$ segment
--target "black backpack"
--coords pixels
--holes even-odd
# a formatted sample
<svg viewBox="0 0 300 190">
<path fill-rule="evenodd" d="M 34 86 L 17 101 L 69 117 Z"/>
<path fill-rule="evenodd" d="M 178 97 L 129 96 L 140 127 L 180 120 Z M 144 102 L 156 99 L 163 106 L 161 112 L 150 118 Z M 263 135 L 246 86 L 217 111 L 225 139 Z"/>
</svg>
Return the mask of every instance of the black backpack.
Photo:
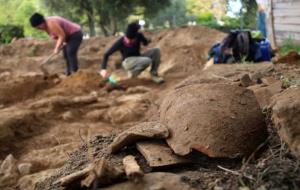
<svg viewBox="0 0 300 190">
<path fill-rule="evenodd" d="M 251 52 L 251 47 L 254 42 L 251 36 L 251 35 L 250 31 L 237 30 L 233 30 L 235 31 L 232 31 L 225 37 L 221 43 L 220 52 L 224 52 L 225 49 L 228 48 L 232 49 L 232 51 L 235 62 L 248 61 L 252 60 L 253 56 Z"/>
</svg>

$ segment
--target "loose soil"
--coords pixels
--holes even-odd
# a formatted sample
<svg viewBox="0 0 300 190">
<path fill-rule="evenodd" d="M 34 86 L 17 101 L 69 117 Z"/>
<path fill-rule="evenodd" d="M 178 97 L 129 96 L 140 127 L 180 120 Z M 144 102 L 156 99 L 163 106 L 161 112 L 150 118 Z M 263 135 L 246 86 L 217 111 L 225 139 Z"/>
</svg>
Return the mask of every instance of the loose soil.
<svg viewBox="0 0 300 190">
<path fill-rule="evenodd" d="M 189 85 L 200 84 L 210 85 L 216 82 L 233 82 L 238 84 L 242 75 L 249 74 L 252 79 L 256 76 L 273 78 L 275 82 L 287 77 L 292 85 L 300 84 L 300 64 L 279 64 L 273 65 L 269 63 L 254 64 L 214 65 L 205 72 L 201 71 L 206 61 L 206 53 L 213 43 L 222 40 L 224 34 L 215 30 L 197 26 L 198 27 L 184 27 L 146 34 L 152 39 L 151 47 L 160 47 L 162 54 L 162 62 L 159 73 L 167 80 L 163 85 L 152 84 L 147 70 L 137 79 L 121 83 L 123 88 L 116 90 L 108 90 L 101 86 L 102 79 L 97 74 L 104 52 L 118 37 L 102 38 L 93 38 L 84 41 L 79 52 L 80 71 L 66 79 L 62 77 L 65 65 L 62 55 L 55 57 L 47 67 L 50 75 L 44 76 L 38 65 L 48 56 L 55 44 L 47 40 L 32 40 L 26 39 L 18 40 L 11 45 L 0 45 L 0 165 L 10 153 L 17 159 L 17 165 L 24 163 L 32 163 L 32 169 L 29 175 L 22 176 L 14 171 L 13 183 L 3 188 L 0 184 L 0 189 L 62 189 L 52 183 L 59 178 L 83 168 L 94 159 L 102 157 L 106 158 L 117 166 L 121 166 L 121 159 L 128 154 L 134 154 L 145 173 L 156 172 L 167 172 L 179 175 L 182 182 L 198 189 L 236 189 L 247 186 L 253 189 L 296 189 L 300 187 L 300 171 L 296 157 L 290 152 L 287 145 L 281 141 L 270 119 L 268 109 L 264 111 L 269 133 L 269 139 L 247 159 L 210 158 L 200 153 L 192 152 L 191 156 L 196 158 L 197 163 L 182 167 L 162 168 L 152 170 L 134 146 L 130 146 L 113 156 L 108 154 L 106 149 L 117 134 L 141 122 L 154 121 L 159 121 L 161 104 L 169 92 Z M 117 69 L 120 62 L 120 57 L 118 53 L 110 59 L 109 70 L 115 73 L 127 74 L 121 69 Z"/>
</svg>

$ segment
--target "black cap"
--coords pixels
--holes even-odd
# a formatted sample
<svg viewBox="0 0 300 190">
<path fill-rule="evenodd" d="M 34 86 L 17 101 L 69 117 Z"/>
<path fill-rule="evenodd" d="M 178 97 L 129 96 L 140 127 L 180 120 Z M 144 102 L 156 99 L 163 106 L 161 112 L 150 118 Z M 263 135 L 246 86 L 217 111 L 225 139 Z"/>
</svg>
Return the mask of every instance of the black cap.
<svg viewBox="0 0 300 190">
<path fill-rule="evenodd" d="M 138 33 L 138 32 L 140 28 L 140 25 L 136 22 L 132 22 L 134 23 L 130 23 L 127 28 L 126 32 L 126 36 L 130 39 L 131 39 L 135 38 Z"/>
<path fill-rule="evenodd" d="M 38 13 L 34 13 L 30 18 L 30 22 L 32 27 L 36 27 L 44 23 L 45 21 L 45 20 L 44 16 Z"/>
</svg>

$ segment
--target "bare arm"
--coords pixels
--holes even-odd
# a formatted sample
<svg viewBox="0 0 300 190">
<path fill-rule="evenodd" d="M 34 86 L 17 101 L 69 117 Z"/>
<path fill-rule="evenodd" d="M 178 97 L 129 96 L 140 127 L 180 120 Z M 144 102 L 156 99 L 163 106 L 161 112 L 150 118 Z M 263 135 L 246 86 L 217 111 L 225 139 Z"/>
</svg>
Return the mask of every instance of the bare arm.
<svg viewBox="0 0 300 190">
<path fill-rule="evenodd" d="M 54 53 L 58 53 L 61 47 L 62 47 L 65 40 L 66 35 L 65 34 L 65 33 L 62 28 L 57 22 L 53 21 L 48 21 L 48 27 L 50 32 L 58 36 L 56 37 L 58 38 L 56 44 L 54 51 Z"/>
</svg>

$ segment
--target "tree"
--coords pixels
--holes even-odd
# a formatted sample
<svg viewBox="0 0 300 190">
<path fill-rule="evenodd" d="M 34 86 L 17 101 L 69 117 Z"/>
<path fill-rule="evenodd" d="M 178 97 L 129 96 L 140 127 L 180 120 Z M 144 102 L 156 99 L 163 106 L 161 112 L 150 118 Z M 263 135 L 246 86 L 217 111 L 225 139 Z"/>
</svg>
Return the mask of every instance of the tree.
<svg viewBox="0 0 300 190">
<path fill-rule="evenodd" d="M 67 18 L 84 26 L 85 26 L 87 21 L 90 36 L 95 36 L 95 29 L 94 10 L 92 4 L 93 0 L 74 0 L 70 1 L 58 0 L 41 0 L 41 1 L 44 5 L 44 7 L 47 7 L 52 14 L 58 14 Z"/>
<path fill-rule="evenodd" d="M 240 11 L 238 15 L 236 15 L 240 18 L 242 27 L 248 28 L 252 29 L 256 27 L 256 15 L 257 5 L 255 0 L 238 0 L 242 5 L 242 9 L 240 9 L 245 11 Z M 229 1 L 234 1 L 232 0 L 226 0 L 227 5 L 229 6 Z"/>
<path fill-rule="evenodd" d="M 196 17 L 203 14 L 213 14 L 216 19 L 219 20 L 225 15 L 226 11 L 226 1 L 224 0 L 213 0 L 209 1 L 205 0 L 186 0 L 186 4 L 189 14 L 196 16 Z"/>
<path fill-rule="evenodd" d="M 34 36 L 43 37 L 46 35 L 42 33 L 41 33 L 36 30 L 35 30 L 30 26 L 29 19 L 32 14 L 37 11 L 40 11 L 41 9 L 39 5 L 39 0 L 11 0 L 7 1 L 3 0 L 0 0 L 1 5 L 0 6 L 0 24 L 7 25 L 7 24 L 20 26 L 24 28 L 25 34 L 27 36 Z"/>
<path fill-rule="evenodd" d="M 128 17 L 131 15 L 143 15 L 143 17 L 148 17 L 150 18 L 157 14 L 159 11 L 170 4 L 170 0 L 159 1 L 157 0 L 101 0 L 96 0 L 94 6 L 100 18 L 99 25 L 105 35 L 112 35 L 119 30 L 119 28 L 124 26 L 127 22 Z"/>
<path fill-rule="evenodd" d="M 241 0 L 243 8 L 246 10 L 245 12 L 241 13 L 241 15 L 244 21 L 245 26 L 248 28 L 252 29 L 256 27 L 256 17 L 257 5 L 255 0 Z"/>
<path fill-rule="evenodd" d="M 156 27 L 160 27 L 165 25 L 166 22 L 170 24 L 171 27 L 175 27 L 186 23 L 190 20 L 193 20 L 193 18 L 187 15 L 186 1 L 184 0 L 172 0 L 171 5 L 166 7 L 165 9 L 160 10 L 158 14 L 156 15 L 151 19 L 148 21 Z"/>
</svg>

